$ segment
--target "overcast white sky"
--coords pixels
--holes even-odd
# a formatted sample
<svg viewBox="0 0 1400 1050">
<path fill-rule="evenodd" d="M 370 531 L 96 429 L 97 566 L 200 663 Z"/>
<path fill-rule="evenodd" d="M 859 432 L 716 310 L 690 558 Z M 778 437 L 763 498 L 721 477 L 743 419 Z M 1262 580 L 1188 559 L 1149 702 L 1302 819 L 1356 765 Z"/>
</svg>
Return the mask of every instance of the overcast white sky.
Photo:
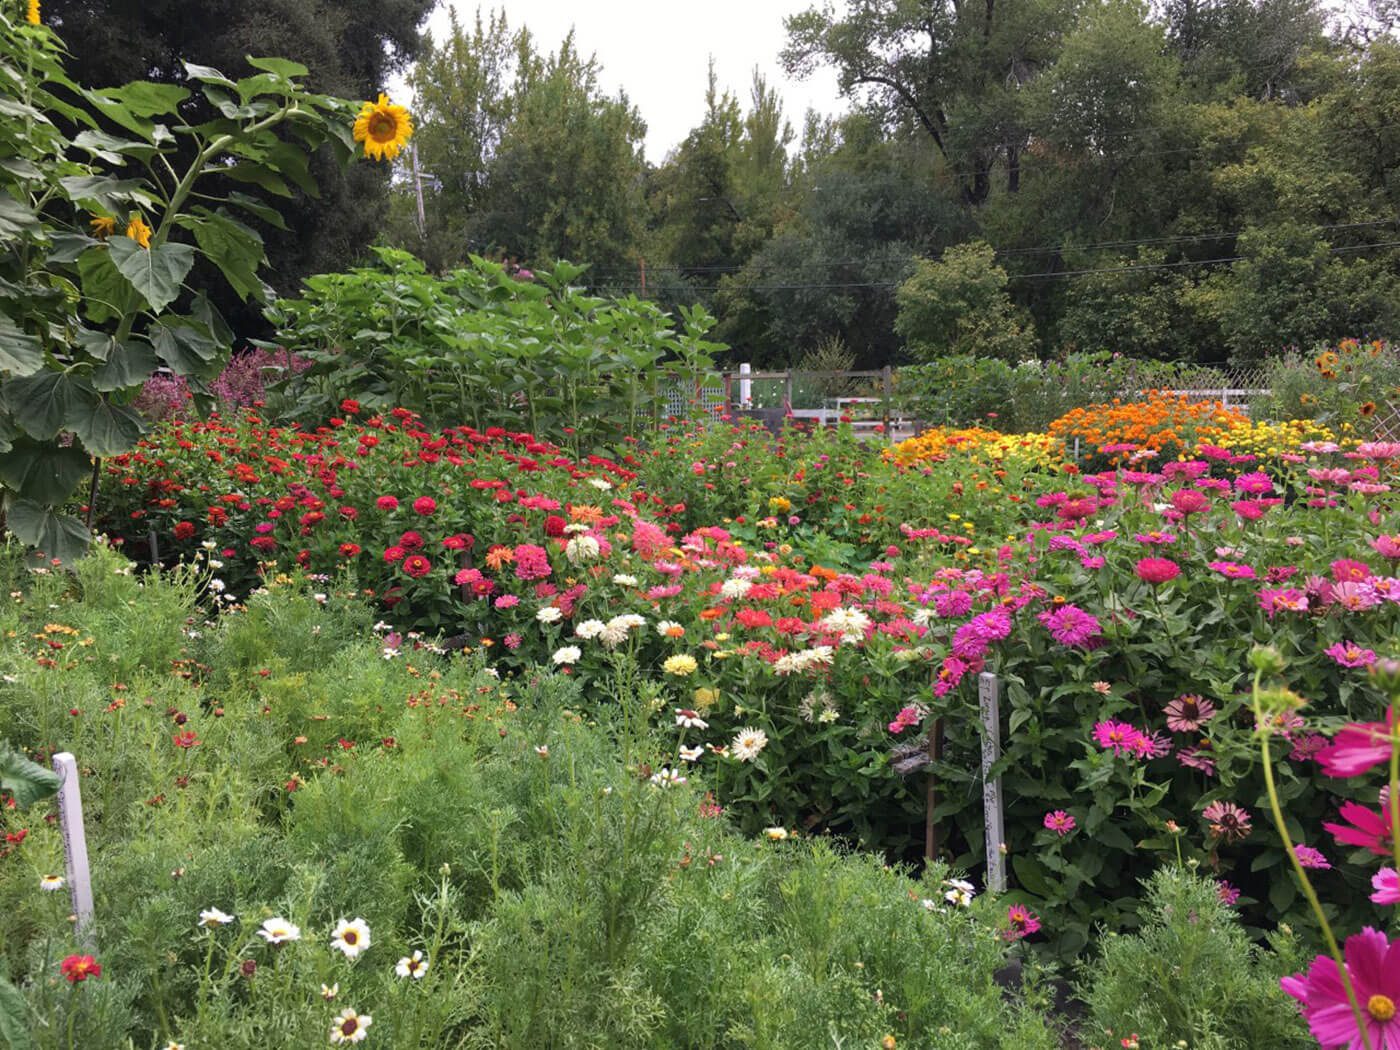
<svg viewBox="0 0 1400 1050">
<path fill-rule="evenodd" d="M 610 93 L 622 88 L 640 111 L 648 127 L 645 148 L 647 159 L 655 164 L 682 141 L 703 115 L 708 60 L 713 55 L 720 86 L 729 88 L 747 109 L 752 72 L 756 65 L 779 91 L 787 118 L 799 136 L 808 107 L 828 114 L 846 109 L 838 96 L 834 72 L 820 69 L 805 81 L 788 80 L 777 59 L 785 40 L 782 18 L 812 6 L 813 0 L 661 0 L 634 3 L 629 0 L 498 0 L 477 5 L 473 0 L 455 0 L 459 20 L 470 25 L 479 6 L 485 11 L 504 8 L 511 28 L 528 27 L 541 50 L 553 51 L 572 26 L 582 55 L 596 55 L 602 70 L 602 84 Z M 443 0 L 427 22 L 437 39 L 448 32 L 448 1 Z M 395 85 L 395 100 L 409 95 L 401 81 Z"/>
</svg>

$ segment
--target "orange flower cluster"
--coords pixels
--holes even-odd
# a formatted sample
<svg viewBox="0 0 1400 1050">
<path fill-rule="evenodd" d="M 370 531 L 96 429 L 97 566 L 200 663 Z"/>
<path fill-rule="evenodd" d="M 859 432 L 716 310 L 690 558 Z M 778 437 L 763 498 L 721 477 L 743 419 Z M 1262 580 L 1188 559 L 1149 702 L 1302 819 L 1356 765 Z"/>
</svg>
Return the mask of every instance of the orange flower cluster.
<svg viewBox="0 0 1400 1050">
<path fill-rule="evenodd" d="M 1112 456 L 1142 450 L 1157 452 L 1189 448 L 1196 443 L 1198 429 L 1204 427 L 1229 427 L 1248 424 L 1248 417 L 1212 401 L 1193 401 L 1183 396 L 1150 389 L 1142 400 L 1125 403 L 1121 400 L 1074 409 L 1050 424 L 1048 433 L 1070 444 L 1077 438 L 1087 450 L 1103 450 Z"/>
</svg>

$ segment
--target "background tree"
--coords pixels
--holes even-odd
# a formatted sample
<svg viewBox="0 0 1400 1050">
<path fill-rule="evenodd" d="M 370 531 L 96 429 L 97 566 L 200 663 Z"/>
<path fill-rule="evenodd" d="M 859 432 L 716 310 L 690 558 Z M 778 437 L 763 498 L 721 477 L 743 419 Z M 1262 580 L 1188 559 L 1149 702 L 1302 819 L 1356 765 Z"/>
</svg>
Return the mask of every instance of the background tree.
<svg viewBox="0 0 1400 1050">
<path fill-rule="evenodd" d="M 913 274 L 898 288 L 895 328 L 916 358 L 927 359 L 952 354 L 1004 359 L 1013 363 L 1035 355 L 1036 341 L 1028 316 L 1013 304 L 1007 291 L 1008 275 L 996 262 L 993 250 L 984 242 L 975 241 L 949 248 L 938 261 L 918 259 Z"/>
</svg>

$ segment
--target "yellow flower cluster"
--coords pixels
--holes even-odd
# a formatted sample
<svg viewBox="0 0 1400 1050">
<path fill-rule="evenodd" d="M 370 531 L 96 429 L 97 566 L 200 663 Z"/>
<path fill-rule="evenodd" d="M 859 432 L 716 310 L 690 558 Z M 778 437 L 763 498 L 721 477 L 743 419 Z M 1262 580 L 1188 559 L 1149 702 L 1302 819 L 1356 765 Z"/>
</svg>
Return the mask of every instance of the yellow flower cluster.
<svg viewBox="0 0 1400 1050">
<path fill-rule="evenodd" d="M 1344 446 L 1354 446 L 1357 440 L 1345 433 L 1340 436 L 1332 429 L 1313 420 L 1295 419 L 1279 422 L 1251 421 L 1235 421 L 1223 426 L 1204 426 L 1197 433 L 1199 443 L 1215 445 L 1237 454 L 1268 456 L 1297 452 L 1303 443 L 1322 441 L 1337 442 Z"/>
<path fill-rule="evenodd" d="M 1007 434 L 974 425 L 966 428 L 937 427 L 900 443 L 886 453 L 887 458 L 902 466 L 941 461 L 954 457 L 960 457 L 975 463 L 1002 465 L 1012 464 L 1022 468 L 1057 467 L 1063 462 L 1063 444 L 1059 439 L 1043 433 Z"/>
</svg>

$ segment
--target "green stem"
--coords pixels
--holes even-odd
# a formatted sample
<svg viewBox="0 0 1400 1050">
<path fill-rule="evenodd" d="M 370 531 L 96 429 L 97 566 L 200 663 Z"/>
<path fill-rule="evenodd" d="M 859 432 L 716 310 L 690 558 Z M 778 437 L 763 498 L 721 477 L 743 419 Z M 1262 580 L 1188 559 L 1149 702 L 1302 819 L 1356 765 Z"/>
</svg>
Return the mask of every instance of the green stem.
<svg viewBox="0 0 1400 1050">
<path fill-rule="evenodd" d="M 1397 737 L 1400 727 L 1396 717 L 1396 704 L 1393 698 L 1389 716 L 1391 743 L 1391 751 L 1389 769 L 1389 787 L 1387 801 L 1391 817 L 1392 850 L 1397 872 L 1400 872 L 1400 741 Z"/>
<path fill-rule="evenodd" d="M 1358 1000 L 1342 953 L 1313 886 L 1299 859 L 1286 827 L 1273 774 L 1269 732 L 1263 728 L 1256 728 L 1259 735 L 1264 777 L 1272 816 L 1286 852 L 1312 910 L 1319 923 L 1330 954 L 1337 966 L 1342 985 L 1354 1015 L 1365 1050 L 1373 1050 L 1369 1035 L 1366 1017 Z M 1254 711 L 1258 727 L 1263 727 L 1266 722 L 1258 701 L 1261 672 L 1256 672 L 1254 683 Z"/>
</svg>

